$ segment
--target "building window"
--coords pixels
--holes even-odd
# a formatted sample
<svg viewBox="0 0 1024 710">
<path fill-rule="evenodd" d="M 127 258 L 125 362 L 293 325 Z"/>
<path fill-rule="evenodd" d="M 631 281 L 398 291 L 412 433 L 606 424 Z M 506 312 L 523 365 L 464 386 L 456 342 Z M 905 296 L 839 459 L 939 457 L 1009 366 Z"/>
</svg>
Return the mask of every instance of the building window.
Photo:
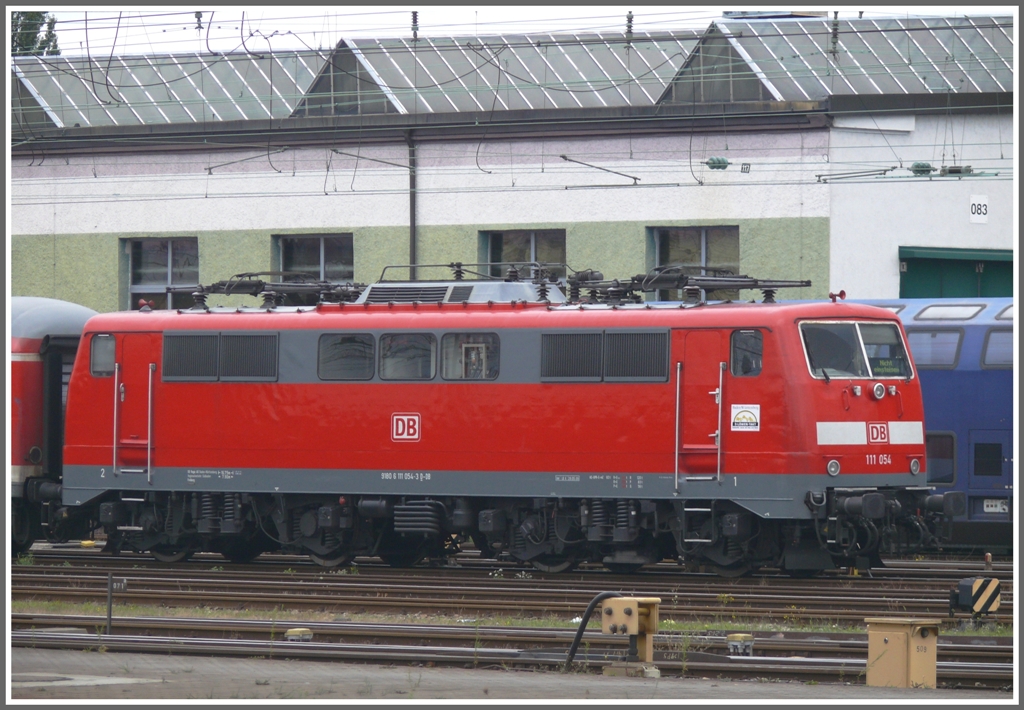
<svg viewBox="0 0 1024 710">
<path fill-rule="evenodd" d="M 173 294 L 168 298 L 167 287 L 198 287 L 198 238 L 178 238 L 174 239 L 146 239 L 129 241 L 128 248 L 130 259 L 130 308 L 139 309 L 141 300 L 151 302 L 154 309 L 186 308 L 195 304 L 191 292 Z"/>
<path fill-rule="evenodd" d="M 532 271 L 524 266 L 530 263 L 547 263 L 556 265 L 549 268 L 549 272 L 559 279 L 564 280 L 566 275 L 564 266 L 566 259 L 566 230 L 556 229 L 552 230 L 516 230 L 487 233 L 488 262 L 494 264 L 505 263 L 491 267 L 491 277 L 505 278 L 510 263 L 516 265 L 523 279 L 533 277 Z"/>
<path fill-rule="evenodd" d="M 739 274 L 739 226 L 655 228 L 656 261 L 659 266 L 678 265 L 685 275 L 700 275 Z M 719 289 L 703 294 L 707 300 L 738 300 L 739 291 Z M 685 294 L 679 289 L 658 291 L 658 300 L 683 300 Z"/>
<path fill-rule="evenodd" d="M 353 234 L 332 234 L 328 235 L 276 236 L 279 253 L 279 261 L 284 281 L 324 281 L 336 283 L 352 282 L 354 273 Z M 319 294 L 294 295 L 290 293 L 286 298 L 285 305 L 315 305 L 319 299 Z"/>
</svg>

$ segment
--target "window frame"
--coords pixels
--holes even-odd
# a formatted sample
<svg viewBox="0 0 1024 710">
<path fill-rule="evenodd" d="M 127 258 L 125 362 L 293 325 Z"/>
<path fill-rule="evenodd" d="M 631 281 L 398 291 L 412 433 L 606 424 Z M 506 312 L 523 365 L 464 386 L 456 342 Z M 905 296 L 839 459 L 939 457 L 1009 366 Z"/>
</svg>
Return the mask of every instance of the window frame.
<svg viewBox="0 0 1024 710">
<path fill-rule="evenodd" d="M 1011 370 L 1014 368 L 1012 355 L 1009 364 L 989 364 L 985 362 L 989 347 L 991 336 L 995 333 L 1011 333 L 1011 344 L 1016 345 L 1012 343 L 1012 335 L 1013 331 L 1012 327 L 998 326 L 994 326 L 987 329 L 979 357 L 979 365 L 981 369 L 992 370 Z"/>
<path fill-rule="evenodd" d="M 373 333 L 367 332 L 343 331 L 341 332 L 324 332 L 319 335 L 317 342 L 317 376 L 320 381 L 325 382 L 364 382 L 373 380 L 377 374 L 377 338 Z M 325 377 L 321 371 L 321 355 L 324 339 L 328 337 L 345 337 L 347 336 L 351 337 L 358 336 L 369 336 L 372 351 L 370 359 L 371 367 L 371 371 L 369 377 L 349 378 Z"/>
<path fill-rule="evenodd" d="M 951 430 L 936 430 L 932 431 L 925 431 L 926 461 L 926 484 L 930 486 L 941 487 L 952 487 L 956 485 L 959 473 L 958 459 L 959 449 L 958 437 L 956 432 Z M 953 476 L 951 482 L 935 482 L 928 478 L 931 474 L 931 467 L 927 465 L 927 440 L 929 436 L 947 436 L 952 439 L 953 449 L 952 457 L 953 467 Z"/>
<path fill-rule="evenodd" d="M 438 346 L 439 340 L 435 332 L 429 331 L 403 331 L 382 332 L 377 338 L 377 376 L 381 381 L 392 382 L 430 382 L 436 379 L 438 372 Z M 419 377 L 415 378 L 405 377 L 385 377 L 384 370 L 385 349 L 384 344 L 385 338 L 400 336 L 410 336 L 413 335 L 428 336 L 431 340 L 431 373 L 429 377 Z"/>
<path fill-rule="evenodd" d="M 824 369 L 822 375 L 815 375 L 814 369 L 811 365 L 808 350 L 803 331 L 804 325 L 826 325 L 835 324 L 855 326 L 860 347 L 860 352 L 868 372 L 867 376 L 853 375 L 829 375 L 829 379 L 856 380 L 900 380 L 909 381 L 914 379 L 917 375 L 913 360 L 913 355 L 904 337 L 903 329 L 899 328 L 899 323 L 893 321 L 823 320 L 811 319 L 797 321 L 799 339 L 807 369 L 812 378 L 818 380 L 825 380 Z M 873 325 L 889 325 L 895 327 L 903 345 L 904 351 L 907 355 L 907 365 L 910 371 L 908 375 L 877 375 L 873 372 L 860 329 L 860 324 Z"/>
<path fill-rule="evenodd" d="M 501 339 L 499 333 L 492 331 L 449 331 L 443 333 L 438 340 L 440 361 L 439 373 L 442 380 L 448 382 L 494 382 L 500 377 L 501 350 Z M 462 377 L 449 378 L 445 374 L 447 359 L 444 339 L 461 336 L 493 336 L 497 353 L 497 366 L 493 377 L 470 378 Z M 487 344 L 483 343 L 464 343 L 460 345 L 482 345 L 485 349 L 485 359 Z"/>
<path fill-rule="evenodd" d="M 730 374 L 734 377 L 740 377 L 747 378 L 760 376 L 764 368 L 764 334 L 761 328 L 739 328 L 733 330 L 730 336 L 730 342 L 729 346 L 730 360 L 729 368 Z M 760 364 L 756 372 L 747 373 L 737 372 L 735 368 L 736 363 L 733 358 L 735 346 L 735 339 L 737 335 L 743 333 L 755 333 L 759 336 L 761 348 L 760 357 Z"/>
<path fill-rule="evenodd" d="M 337 233 L 293 234 L 278 234 L 272 235 L 276 241 L 278 263 L 283 274 L 282 278 L 286 278 L 288 273 L 305 273 L 301 271 L 287 272 L 285 264 L 284 244 L 285 240 L 319 240 L 319 265 L 318 280 L 328 282 L 326 275 L 326 239 L 349 239 L 352 243 L 352 276 L 348 282 L 354 281 L 355 269 L 354 233 L 350 232 L 339 232 Z M 330 283 L 348 283 L 344 281 L 333 281 Z"/>
<path fill-rule="evenodd" d="M 950 365 L 923 364 L 918 361 L 912 350 L 909 351 L 914 361 L 914 365 L 917 369 L 936 370 L 953 370 L 958 369 L 960 362 L 960 358 L 966 337 L 965 328 L 947 327 L 929 328 L 917 327 L 913 327 L 906 330 L 909 345 L 909 340 L 912 333 L 932 333 L 953 332 L 958 334 L 959 336 L 953 363 Z"/>
<path fill-rule="evenodd" d="M 664 230 L 673 230 L 700 229 L 700 246 L 701 252 L 700 263 L 695 267 L 691 266 L 685 268 L 699 268 L 702 275 L 707 275 L 708 268 L 716 268 L 708 266 L 708 229 L 732 228 L 736 230 L 737 248 L 737 274 L 740 273 L 740 265 L 741 257 L 739 253 L 740 241 L 740 228 L 738 224 L 712 224 L 708 225 L 692 225 L 656 226 L 647 228 L 653 233 L 654 253 L 654 262 L 656 267 L 669 265 L 663 261 L 665 257 L 662 253 L 662 238 L 660 232 Z M 679 289 L 658 289 L 656 293 L 658 301 L 669 301 L 674 299 L 662 297 L 670 291 Z M 700 289 L 700 300 L 707 300 L 707 294 L 705 289 Z M 737 288 L 737 298 L 739 297 Z"/>
<path fill-rule="evenodd" d="M 116 338 L 113 333 L 93 333 L 90 338 L 90 348 L 89 352 L 90 362 L 90 372 L 91 376 L 101 378 L 112 377 L 116 370 L 117 361 L 116 352 Z M 95 359 L 95 347 L 98 339 L 106 340 L 109 338 L 113 346 L 112 368 L 108 371 L 96 371 L 93 366 Z"/>
<path fill-rule="evenodd" d="M 529 262 L 535 263 L 539 261 L 537 257 L 537 245 L 538 233 L 556 231 L 561 232 L 562 245 L 567 257 L 567 230 L 558 228 L 549 229 L 517 230 L 519 229 L 496 230 L 485 231 L 487 243 L 486 254 L 488 264 L 495 263 L 494 252 L 494 239 L 500 236 L 503 240 L 508 233 L 528 233 L 530 238 L 530 247 Z M 504 278 L 506 273 L 495 273 L 495 268 L 500 272 L 502 267 L 489 267 L 490 275 L 494 278 Z M 558 277 L 558 282 L 563 285 L 566 283 L 566 275 L 564 274 Z M 528 276 L 521 275 L 521 278 L 534 278 L 532 273 Z M 502 259 L 501 262 L 511 262 L 507 259 Z"/>
<path fill-rule="evenodd" d="M 198 236 L 178 236 L 169 238 L 155 238 L 149 237 L 125 239 L 128 257 L 128 266 L 129 310 L 137 310 L 135 295 L 151 293 L 160 289 L 160 284 L 133 284 L 134 260 L 134 244 L 141 242 L 164 242 L 167 246 L 166 280 L 163 286 L 166 299 L 166 306 L 164 310 L 176 310 L 182 306 L 174 306 L 174 295 L 168 289 L 173 286 L 178 287 L 188 287 L 198 289 L 199 285 L 199 262 Z M 196 265 L 197 279 L 196 283 L 173 283 L 173 261 L 174 257 L 173 242 L 180 240 L 191 240 L 196 242 Z"/>
</svg>

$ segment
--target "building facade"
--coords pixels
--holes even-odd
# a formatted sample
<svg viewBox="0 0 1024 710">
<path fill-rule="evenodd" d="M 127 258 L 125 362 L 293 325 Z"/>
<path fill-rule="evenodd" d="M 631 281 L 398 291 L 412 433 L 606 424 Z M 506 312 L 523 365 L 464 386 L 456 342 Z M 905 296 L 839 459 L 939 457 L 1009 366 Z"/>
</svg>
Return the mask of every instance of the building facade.
<svg viewBox="0 0 1024 710">
<path fill-rule="evenodd" d="M 341 42 L 334 51 L 270 55 L 125 57 L 96 81 L 97 62 L 18 58 L 12 68 L 11 293 L 61 298 L 106 311 L 136 307 L 141 299 L 162 307 L 187 306 L 191 298 L 165 290 L 218 281 L 243 272 L 303 272 L 324 280 L 373 282 L 387 266 L 414 264 L 418 279 L 444 274 L 430 265 L 500 261 L 561 263 L 625 278 L 668 263 L 769 278 L 810 279 L 813 288 L 783 296 L 818 299 L 841 289 L 856 298 L 1011 294 L 1014 244 L 1012 18 L 837 22 L 821 19 L 724 20 L 699 33 L 459 38 Z"/>
</svg>

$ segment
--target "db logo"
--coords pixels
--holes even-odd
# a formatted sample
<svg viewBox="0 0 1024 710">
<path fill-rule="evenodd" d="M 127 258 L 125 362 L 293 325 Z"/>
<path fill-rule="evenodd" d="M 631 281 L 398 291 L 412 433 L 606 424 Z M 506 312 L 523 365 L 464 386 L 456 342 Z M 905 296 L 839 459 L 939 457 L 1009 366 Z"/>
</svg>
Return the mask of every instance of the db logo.
<svg viewBox="0 0 1024 710">
<path fill-rule="evenodd" d="M 420 441 L 420 415 L 417 413 L 396 413 L 392 415 L 392 424 L 391 433 L 393 441 Z"/>
<path fill-rule="evenodd" d="M 874 444 L 889 444 L 889 437 L 888 426 L 886 422 L 868 422 L 868 442 Z"/>
</svg>

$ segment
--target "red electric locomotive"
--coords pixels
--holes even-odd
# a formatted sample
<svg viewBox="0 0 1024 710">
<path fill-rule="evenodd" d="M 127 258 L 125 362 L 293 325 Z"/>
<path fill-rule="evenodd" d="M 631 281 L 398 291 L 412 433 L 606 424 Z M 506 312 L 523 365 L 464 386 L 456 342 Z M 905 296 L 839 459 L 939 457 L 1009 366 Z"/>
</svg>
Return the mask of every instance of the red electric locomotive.
<svg viewBox="0 0 1024 710">
<path fill-rule="evenodd" d="M 12 553 L 17 554 L 28 549 L 35 540 L 57 527 L 57 521 L 49 515 L 60 502 L 60 486 L 64 393 L 83 326 L 96 312 L 80 305 L 49 298 L 15 297 L 11 303 L 11 405 L 10 414 L 11 436 L 11 505 L 10 509 Z"/>
<path fill-rule="evenodd" d="M 929 543 L 937 520 L 960 511 L 962 495 L 936 496 L 925 484 L 922 396 L 899 319 L 885 309 L 842 303 L 641 303 L 635 293 L 641 288 L 762 288 L 770 298 L 776 287 L 794 283 L 660 274 L 619 283 L 585 271 L 570 278 L 570 299 L 543 278 L 521 281 L 512 281 L 380 282 L 362 290 L 326 286 L 316 306 L 278 306 L 282 293 L 264 288 L 264 307 L 207 307 L 203 290 L 190 310 L 113 313 L 90 319 L 72 375 L 68 399 L 63 478 L 63 505 L 96 510 L 112 548 L 151 552 L 162 560 L 183 559 L 198 549 L 219 550 L 232 560 L 250 559 L 269 546 L 306 553 L 323 566 L 342 565 L 360 553 L 400 566 L 449 553 L 470 538 L 486 557 L 504 553 L 549 572 L 589 560 L 623 572 L 673 556 L 735 574 L 771 564 L 799 576 L 843 564 L 879 565 L 878 551 Z"/>
</svg>

